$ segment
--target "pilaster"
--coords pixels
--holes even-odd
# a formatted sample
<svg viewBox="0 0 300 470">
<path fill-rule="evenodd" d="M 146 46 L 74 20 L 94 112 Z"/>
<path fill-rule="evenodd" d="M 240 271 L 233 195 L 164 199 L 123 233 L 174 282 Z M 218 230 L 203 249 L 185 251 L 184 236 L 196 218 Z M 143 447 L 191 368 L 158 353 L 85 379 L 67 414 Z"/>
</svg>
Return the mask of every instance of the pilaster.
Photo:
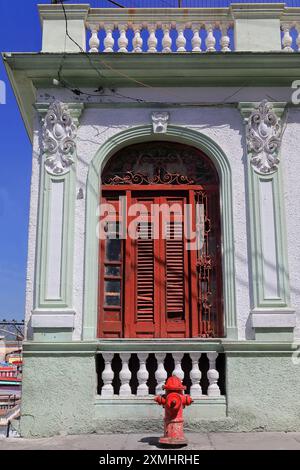
<svg viewBox="0 0 300 470">
<path fill-rule="evenodd" d="M 43 33 L 42 44 L 42 52 L 80 52 L 80 49 L 86 53 L 86 28 L 85 24 L 90 6 L 89 4 L 64 4 L 64 11 L 61 4 L 53 5 L 39 5 L 38 6 Z"/>
<path fill-rule="evenodd" d="M 247 157 L 246 164 L 248 191 L 247 189 L 250 225 L 251 266 L 250 268 L 252 285 L 251 314 L 252 325 L 255 331 L 256 339 L 265 340 L 291 340 L 293 336 L 293 329 L 295 325 L 295 313 L 290 304 L 290 291 L 286 242 L 285 221 L 280 148 L 283 128 L 281 120 L 286 103 L 270 103 L 263 101 L 259 103 L 239 103 L 239 108 L 244 119 L 246 132 Z"/>
<path fill-rule="evenodd" d="M 261 51 L 281 51 L 280 19 L 285 7 L 285 3 L 233 3 L 230 7 L 231 13 L 234 20 L 235 51 Z"/>
<path fill-rule="evenodd" d="M 73 290 L 74 225 L 76 169 L 76 134 L 80 116 L 84 105 L 80 103 L 67 104 L 56 101 L 51 104 L 37 103 L 36 108 L 42 120 L 40 165 L 41 163 L 37 236 L 37 252 L 35 273 L 34 308 L 31 317 L 31 325 L 35 340 L 64 340 L 71 339 L 74 325 Z"/>
</svg>

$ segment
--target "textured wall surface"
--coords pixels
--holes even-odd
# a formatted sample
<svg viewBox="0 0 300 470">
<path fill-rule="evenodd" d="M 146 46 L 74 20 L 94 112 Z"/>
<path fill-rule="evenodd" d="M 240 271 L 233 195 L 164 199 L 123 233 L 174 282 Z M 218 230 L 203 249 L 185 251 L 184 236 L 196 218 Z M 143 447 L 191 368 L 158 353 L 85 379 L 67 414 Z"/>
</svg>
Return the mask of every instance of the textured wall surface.
<svg viewBox="0 0 300 470">
<path fill-rule="evenodd" d="M 96 377 L 94 356 L 72 356 L 65 356 L 52 355 L 48 356 L 25 357 L 24 377 L 23 381 L 21 431 L 22 436 L 46 436 L 55 435 L 61 432 L 69 434 L 93 432 L 93 404 L 96 391 Z"/>
<path fill-rule="evenodd" d="M 228 414 L 237 424 L 235 430 L 246 431 L 299 431 L 300 425 L 299 393 L 300 387 L 300 363 L 297 365 L 293 364 L 291 355 L 267 355 L 256 354 L 244 356 L 227 356 L 227 388 Z"/>
<path fill-rule="evenodd" d="M 93 355 L 51 355 L 26 356 L 25 365 L 22 402 L 21 435 L 27 437 L 49 436 L 59 434 L 79 434 L 83 433 L 155 431 L 162 428 L 163 410 L 157 405 L 150 401 L 128 404 L 128 400 L 107 404 L 96 398 L 96 382 L 95 361 Z M 227 417 L 224 404 L 205 404 L 200 406 L 196 403 L 185 410 L 186 429 L 206 431 L 295 431 L 300 429 L 299 391 L 300 387 L 300 364 L 294 366 L 289 355 L 248 354 L 244 355 L 227 356 Z"/>
<path fill-rule="evenodd" d="M 249 315 L 252 296 L 248 262 L 249 221 L 245 201 L 246 182 L 245 177 L 245 150 L 244 127 L 240 113 L 235 106 L 223 104 L 209 106 L 204 103 L 221 103 L 225 101 L 261 100 L 268 91 L 261 88 L 235 89 L 157 89 L 148 90 L 132 89 L 118 90 L 124 94 L 152 101 L 173 102 L 176 96 L 177 101 L 194 102 L 196 97 L 204 105 L 197 107 L 169 107 L 170 123 L 198 131 L 212 138 L 226 154 L 231 165 L 233 186 L 233 215 L 235 254 L 236 298 L 239 339 L 253 339 L 253 334 L 249 319 Z M 82 189 L 84 198 L 77 197 L 75 207 L 75 232 L 73 296 L 73 305 L 76 313 L 73 340 L 81 339 L 83 310 L 84 252 L 86 182 L 89 165 L 99 148 L 107 139 L 123 130 L 136 126 L 151 124 L 151 112 L 158 108 L 135 107 L 131 101 L 126 107 L 119 108 L 110 104 L 105 107 L 97 107 L 95 98 L 79 100 L 89 102 L 80 119 L 80 126 L 78 130 L 77 147 L 78 152 L 76 168 L 76 195 Z M 288 248 L 292 297 L 291 306 L 296 308 L 298 317 L 296 331 L 300 339 L 300 301 L 298 260 L 300 259 L 300 245 L 297 241 L 300 228 L 300 219 L 297 196 L 299 189 L 297 178 L 300 162 L 298 137 L 300 118 L 299 109 L 293 109 L 287 116 L 288 122 L 283 136 L 282 153 L 282 162 L 285 173 L 284 183 L 288 236 Z M 37 118 L 33 152 L 33 166 L 31 212 L 28 263 L 28 273 L 26 305 L 26 318 L 28 322 L 33 306 L 33 287 L 35 256 L 35 241 L 37 221 L 37 203 L 36 198 L 39 186 L 40 124 Z M 37 100 L 51 103 L 55 98 L 65 101 L 76 101 L 75 96 L 66 90 L 53 89 L 39 91 Z M 287 99 L 289 90 L 285 89 L 273 89 L 272 96 L 278 100 Z"/>
<path fill-rule="evenodd" d="M 295 339 L 300 343 L 300 271 L 299 267 L 300 263 L 300 212 L 299 208 L 300 194 L 299 173 L 300 175 L 300 141 L 299 137 L 300 133 L 300 105 L 288 110 L 287 120 L 288 124 L 285 130 L 283 140 L 281 152 L 284 172 L 284 194 L 286 218 L 287 230 L 287 242 L 290 280 L 291 298 L 291 306 L 296 309 L 297 325 L 295 331 Z"/>
</svg>

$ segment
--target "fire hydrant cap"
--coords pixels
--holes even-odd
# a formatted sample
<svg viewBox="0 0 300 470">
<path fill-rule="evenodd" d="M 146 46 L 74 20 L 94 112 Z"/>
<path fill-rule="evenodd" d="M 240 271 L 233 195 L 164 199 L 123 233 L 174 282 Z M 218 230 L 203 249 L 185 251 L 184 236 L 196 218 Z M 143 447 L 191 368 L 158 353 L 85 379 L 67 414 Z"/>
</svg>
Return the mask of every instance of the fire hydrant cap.
<svg viewBox="0 0 300 470">
<path fill-rule="evenodd" d="M 173 390 L 171 391 L 180 390 L 186 390 L 186 385 L 185 387 L 177 376 L 172 376 L 170 377 L 169 377 L 166 383 L 163 387 L 166 390 Z"/>
</svg>

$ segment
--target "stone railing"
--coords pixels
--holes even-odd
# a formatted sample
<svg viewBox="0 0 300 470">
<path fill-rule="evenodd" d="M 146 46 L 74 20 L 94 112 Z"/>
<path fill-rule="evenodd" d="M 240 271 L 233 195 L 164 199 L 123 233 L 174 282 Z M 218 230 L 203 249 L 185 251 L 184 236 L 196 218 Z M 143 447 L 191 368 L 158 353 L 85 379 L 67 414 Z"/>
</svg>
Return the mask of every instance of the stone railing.
<svg viewBox="0 0 300 470">
<path fill-rule="evenodd" d="M 111 350 L 97 354 L 98 392 L 101 398 L 123 398 L 146 397 L 164 393 L 163 386 L 167 378 L 171 375 L 175 375 L 180 378 L 187 387 L 187 391 L 192 397 L 197 399 L 218 398 L 223 394 L 225 378 L 224 354 L 219 355 L 217 351 L 199 352 L 194 351 L 186 353 L 182 351 L 174 352 L 149 352 L 143 351 L 134 353 L 123 351 L 116 353 Z"/>
<path fill-rule="evenodd" d="M 300 52 L 300 8 L 291 8 L 287 9 L 285 13 L 281 19 L 282 41 L 282 50 L 285 52 Z"/>
<path fill-rule="evenodd" d="M 73 52 L 110 53 L 114 52 L 153 53 L 159 52 L 166 53 L 236 52 L 243 51 L 259 52 L 298 51 L 300 44 L 299 32 L 300 18 L 300 8 L 287 8 L 284 3 L 249 3 L 245 4 L 234 3 L 228 8 L 152 8 L 121 9 L 111 8 L 90 8 L 90 4 L 65 4 L 66 18 L 61 5 L 38 5 L 43 29 L 43 39 L 42 52 Z"/>
<path fill-rule="evenodd" d="M 138 9 L 134 11 L 125 9 L 118 11 L 114 9 L 90 9 L 87 20 L 87 26 L 90 32 L 89 47 L 89 52 L 130 52 L 139 53 L 144 52 L 153 53 L 160 52 L 164 53 L 181 52 L 212 52 L 216 51 L 229 52 L 233 49 L 233 21 L 228 8 L 217 8 L 213 9 L 201 8 L 190 9 L 187 13 L 180 9 Z"/>
</svg>

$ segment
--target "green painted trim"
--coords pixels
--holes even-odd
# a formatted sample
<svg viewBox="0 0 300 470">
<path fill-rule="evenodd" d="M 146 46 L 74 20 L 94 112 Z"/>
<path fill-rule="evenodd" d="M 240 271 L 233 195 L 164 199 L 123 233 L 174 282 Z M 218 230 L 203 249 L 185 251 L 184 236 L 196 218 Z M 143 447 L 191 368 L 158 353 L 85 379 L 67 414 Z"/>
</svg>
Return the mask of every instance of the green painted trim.
<svg viewBox="0 0 300 470">
<path fill-rule="evenodd" d="M 147 404 L 147 406 L 151 405 L 157 406 L 157 404 L 154 400 L 154 395 L 150 395 L 142 398 L 138 396 L 134 395 L 131 398 L 125 397 L 124 398 L 118 395 L 114 398 L 107 398 L 97 395 L 94 405 L 98 407 L 106 406 L 123 405 L 143 405 Z M 207 405 L 226 405 L 226 396 L 223 395 L 218 397 L 213 398 L 203 394 L 203 398 L 193 398 L 193 406 L 199 406 L 201 407 Z"/>
<path fill-rule="evenodd" d="M 284 308 L 290 306 L 290 293 L 288 267 L 287 246 L 286 238 L 284 204 L 284 197 L 282 185 L 282 164 L 280 163 L 277 171 L 269 174 L 261 174 L 256 171 L 251 164 L 249 156 L 247 154 L 247 172 L 248 198 L 250 221 L 251 268 L 252 270 L 252 290 L 253 294 L 252 303 L 252 309 L 259 308 Z M 273 299 L 265 298 L 264 289 L 263 256 L 260 204 L 260 181 L 268 181 L 272 183 L 272 187 L 274 204 L 274 214 L 276 251 L 278 270 L 277 274 L 278 282 L 278 297 Z M 255 102 L 251 103 L 239 103 L 239 108 L 246 124 L 251 113 L 256 107 L 259 104 Z M 274 110 L 279 117 L 283 115 L 286 103 L 273 103 Z"/>
<path fill-rule="evenodd" d="M 61 342 L 72 341 L 72 332 L 73 331 L 68 328 L 34 328 L 33 336 L 33 340 L 37 342 L 48 342 L 52 341 L 57 342 Z"/>
<path fill-rule="evenodd" d="M 160 352 L 164 353 L 181 352 L 189 353 L 196 352 L 208 352 L 213 351 L 222 352 L 222 345 L 221 340 L 217 340 L 213 341 L 209 340 L 200 340 L 197 338 L 190 338 L 192 339 L 176 340 L 172 339 L 164 340 L 160 339 L 142 340 L 132 340 L 128 339 L 116 340 L 99 340 L 97 348 L 97 353 L 108 352 L 114 351 L 116 353 L 124 351 L 129 351 L 133 353 L 138 352 L 156 353 Z"/>
<path fill-rule="evenodd" d="M 285 86 L 289 88 L 292 81 L 299 78 L 300 55 L 296 53 L 288 54 L 281 52 L 233 52 L 229 53 L 215 52 L 204 54 L 187 53 L 183 54 L 139 54 L 105 53 L 91 54 L 90 58 L 93 62 L 94 66 L 100 70 L 103 77 L 102 82 L 88 61 L 85 54 L 73 53 L 65 55 L 56 53 L 3 53 L 2 57 L 30 137 L 33 133 L 33 119 L 32 106 L 34 102 L 33 88 L 53 88 L 53 78 L 57 76 L 57 71 L 64 56 L 64 79 L 78 87 L 99 87 L 99 85 L 114 87 L 137 87 L 141 86 L 136 80 L 153 87 L 229 86 L 243 87 L 274 86 Z M 232 102 L 237 102 L 233 97 Z"/>
<path fill-rule="evenodd" d="M 163 140 L 189 144 L 200 149 L 213 161 L 219 174 L 220 182 L 220 188 L 222 232 L 224 314 L 225 322 L 225 334 L 230 332 L 231 338 L 235 338 L 237 334 L 237 328 L 235 294 L 234 242 L 233 231 L 232 196 L 232 182 L 230 165 L 224 152 L 213 140 L 199 132 L 179 126 L 169 125 L 166 134 L 153 134 L 151 125 L 132 128 L 118 133 L 107 140 L 99 149 L 90 164 L 87 181 L 86 208 L 85 282 L 84 291 L 83 338 L 87 340 L 96 338 L 97 312 L 98 265 L 98 241 L 96 235 L 96 229 L 98 220 L 97 211 L 100 198 L 100 176 L 103 167 L 110 157 L 114 153 L 122 147 L 136 143 L 157 140 Z"/>
<path fill-rule="evenodd" d="M 74 164 L 68 174 L 57 176 L 50 175 L 44 168 L 45 155 L 42 159 L 42 170 L 41 174 L 42 182 L 40 193 L 40 199 L 38 225 L 37 262 L 37 272 L 35 287 L 35 300 L 34 309 L 49 308 L 72 308 L 73 263 L 74 233 L 75 190 L 75 171 Z M 50 209 L 51 188 L 52 182 L 64 183 L 63 222 L 61 270 L 61 293 L 60 298 L 48 300 L 46 294 L 46 286 L 49 257 L 48 250 L 48 242 L 49 232 L 48 228 L 50 213 Z"/>
<path fill-rule="evenodd" d="M 151 352 L 178 352 L 182 351 L 187 352 L 205 352 L 214 351 L 227 354 L 231 353 L 252 354 L 290 354 L 296 350 L 294 342 L 288 341 L 259 341 L 255 340 L 235 341 L 224 339 L 214 342 L 198 339 L 194 341 L 190 340 L 165 341 L 159 340 L 148 340 L 149 348 L 142 341 L 125 340 L 111 341 L 104 340 L 92 341 L 47 342 L 25 341 L 23 344 L 23 350 L 24 356 L 33 355 L 87 355 L 94 356 L 98 353 L 113 351 L 114 352 L 124 351 L 131 352 L 141 352 L 148 349 Z"/>
<path fill-rule="evenodd" d="M 71 167 L 68 173 L 61 175 L 53 175 L 48 173 L 45 167 L 46 153 L 41 158 L 40 186 L 39 191 L 39 203 L 38 216 L 36 269 L 34 297 L 34 309 L 39 311 L 56 308 L 61 312 L 65 309 L 72 309 L 73 305 L 73 273 L 75 210 L 76 188 L 76 161 Z M 49 258 L 48 246 L 49 238 L 49 227 L 51 191 L 52 183 L 64 183 L 63 208 L 62 252 L 61 255 L 61 290 L 59 299 L 47 299 L 46 289 Z M 84 107 L 83 103 L 70 103 L 69 110 L 71 115 L 77 125 L 79 117 Z M 42 117 L 44 117 L 50 104 L 37 103 L 36 108 Z M 51 340 L 51 334 L 48 339 Z"/>
</svg>

